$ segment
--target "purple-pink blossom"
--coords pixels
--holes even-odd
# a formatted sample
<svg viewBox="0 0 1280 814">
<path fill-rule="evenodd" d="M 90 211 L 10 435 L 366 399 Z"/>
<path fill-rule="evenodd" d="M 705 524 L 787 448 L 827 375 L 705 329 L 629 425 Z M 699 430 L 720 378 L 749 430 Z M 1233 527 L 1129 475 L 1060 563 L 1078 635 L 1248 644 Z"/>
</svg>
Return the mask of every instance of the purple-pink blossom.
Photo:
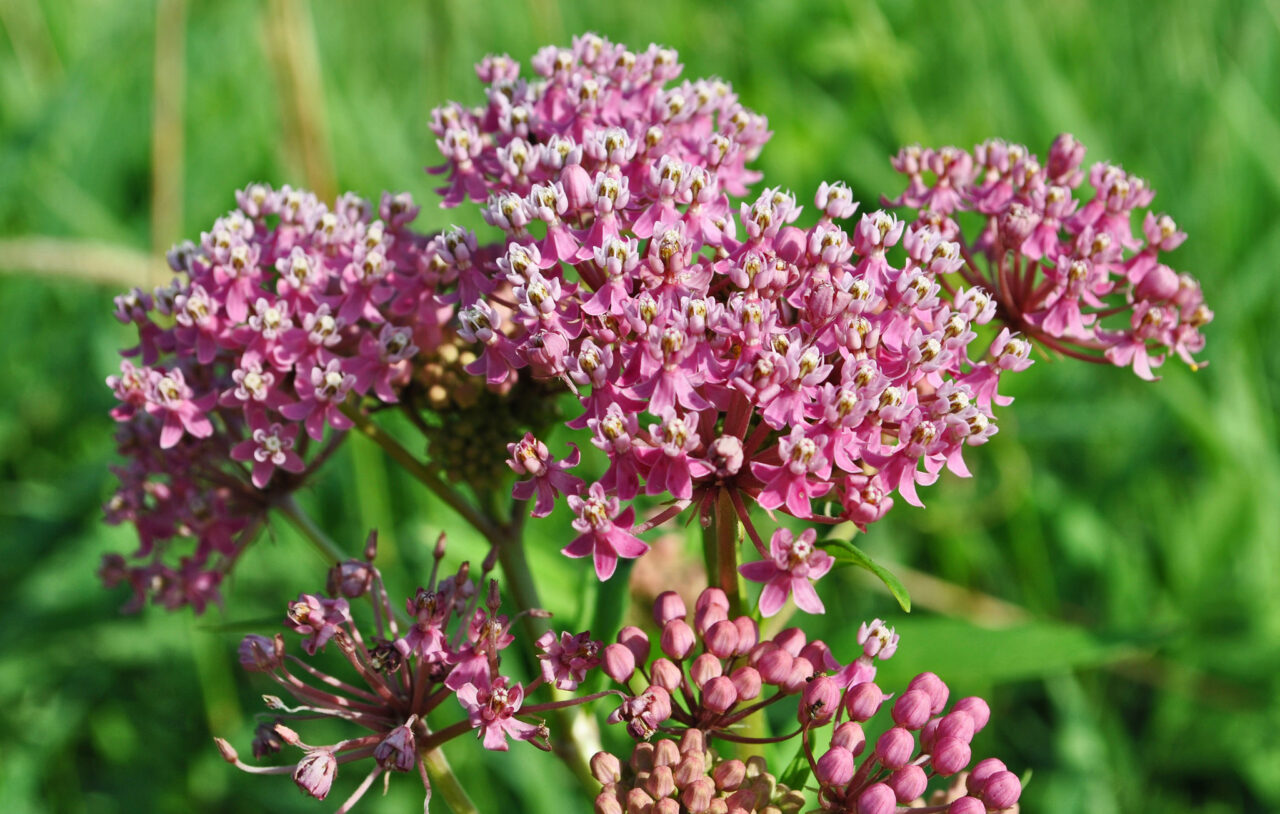
<svg viewBox="0 0 1280 814">
<path fill-rule="evenodd" d="M 789 596 L 793 596 L 797 607 L 811 614 L 825 613 L 825 608 L 812 583 L 827 574 L 834 565 L 834 558 L 815 546 L 816 531 L 809 527 L 797 537 L 789 529 L 779 528 L 773 534 L 770 543 L 771 559 L 757 561 L 741 565 L 738 571 L 749 581 L 764 583 L 759 600 L 759 608 L 762 615 L 768 617 L 775 615 L 782 607 Z"/>
</svg>

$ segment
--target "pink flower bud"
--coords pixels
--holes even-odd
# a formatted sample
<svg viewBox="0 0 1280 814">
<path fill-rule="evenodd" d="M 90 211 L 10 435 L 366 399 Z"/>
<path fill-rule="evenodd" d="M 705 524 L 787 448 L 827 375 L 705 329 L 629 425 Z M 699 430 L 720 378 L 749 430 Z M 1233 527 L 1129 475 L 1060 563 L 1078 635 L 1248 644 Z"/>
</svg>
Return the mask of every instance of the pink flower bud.
<svg viewBox="0 0 1280 814">
<path fill-rule="evenodd" d="M 972 756 L 970 746 L 965 742 L 953 737 L 940 737 L 936 739 L 933 749 L 931 763 L 935 772 L 943 777 L 952 775 L 964 769 L 970 762 Z"/>
<path fill-rule="evenodd" d="M 719 676 L 708 681 L 702 688 L 702 705 L 707 709 L 717 713 L 723 713 L 732 707 L 737 701 L 737 692 L 731 679 L 723 676 Z"/>
<path fill-rule="evenodd" d="M 1179 276 L 1167 266 L 1162 264 L 1157 264 L 1146 273 L 1138 283 L 1134 290 L 1135 296 L 1141 300 L 1169 300 L 1179 291 Z"/>
<path fill-rule="evenodd" d="M 827 785 L 843 786 L 851 782 L 854 772 L 854 756 L 848 749 L 838 746 L 833 746 L 817 760 L 815 775 L 820 784 Z"/>
<path fill-rule="evenodd" d="M 806 638 L 804 632 L 798 628 L 789 628 L 782 631 L 773 638 L 774 643 L 794 657 L 798 657 L 801 653 L 806 643 Z"/>
<path fill-rule="evenodd" d="M 656 799 L 667 797 L 677 789 L 670 765 L 658 765 L 642 783 L 643 789 Z"/>
<path fill-rule="evenodd" d="M 780 685 L 780 689 L 789 694 L 796 693 L 802 691 L 813 676 L 815 671 L 813 665 L 806 659 L 801 657 L 793 660 L 791 670 L 786 680 Z"/>
<path fill-rule="evenodd" d="M 739 644 L 735 655 L 741 655 L 749 652 L 757 643 L 759 639 L 759 630 L 755 621 L 748 616 L 740 616 L 733 620 L 739 635 Z"/>
<path fill-rule="evenodd" d="M 937 737 L 937 730 L 942 718 L 933 718 L 928 721 L 919 734 L 919 738 L 922 749 L 930 752 Z"/>
<path fill-rule="evenodd" d="M 831 741 L 831 746 L 839 746 L 849 750 L 855 757 L 861 754 L 865 746 L 866 740 L 861 724 L 852 721 L 847 721 L 838 725 L 834 730 Z"/>
<path fill-rule="evenodd" d="M 708 448 L 707 459 L 715 471 L 718 478 L 731 478 L 740 471 L 744 460 L 744 452 L 741 439 L 735 436 L 725 435 L 717 438 Z"/>
<path fill-rule="evenodd" d="M 901 768 L 909 763 L 915 747 L 915 740 L 909 731 L 900 727 L 893 727 L 882 734 L 876 743 L 875 754 L 878 760 L 887 768 L 893 770 Z"/>
<path fill-rule="evenodd" d="M 624 685 L 634 673 L 636 668 L 635 656 L 625 644 L 614 643 L 606 646 L 602 652 L 603 671 L 613 680 Z"/>
<path fill-rule="evenodd" d="M 594 204 L 593 185 L 591 177 L 580 164 L 572 164 L 565 167 L 561 173 L 559 181 L 565 193 L 568 206 L 572 209 L 590 209 Z"/>
<path fill-rule="evenodd" d="M 936 738 L 953 737 L 966 743 L 972 740 L 974 733 L 974 726 L 972 717 L 965 711 L 953 711 L 942 718 L 936 732 Z"/>
<path fill-rule="evenodd" d="M 712 770 L 712 778 L 718 790 L 736 790 L 742 783 L 746 776 L 746 765 L 740 760 L 734 759 L 721 762 Z"/>
<path fill-rule="evenodd" d="M 659 627 L 665 626 L 667 622 L 676 619 L 684 619 L 687 614 L 685 603 L 678 593 L 674 591 L 665 591 L 654 600 L 653 613 L 655 621 Z"/>
<path fill-rule="evenodd" d="M 656 743 L 654 761 L 656 771 L 658 767 L 669 766 L 673 766 L 679 763 L 682 758 L 677 745 L 674 741 L 668 740 L 661 740 Z"/>
<path fill-rule="evenodd" d="M 807 643 L 800 653 L 801 657 L 805 658 L 818 669 L 831 668 L 837 665 L 828 645 L 821 640 L 814 640 Z"/>
<path fill-rule="evenodd" d="M 283 639 L 278 637 L 274 640 L 260 635 L 250 634 L 243 639 L 239 647 L 238 653 L 241 666 L 248 671 L 273 671 L 281 665 L 283 658 Z"/>
<path fill-rule="evenodd" d="M 1006 765 L 1000 760 L 996 758 L 987 758 L 977 763 L 966 778 L 966 789 L 970 794 L 979 795 L 988 779 L 995 774 L 1007 770 Z"/>
<path fill-rule="evenodd" d="M 368 591 L 372 583 L 373 573 L 372 567 L 369 563 L 356 560 L 351 560 L 334 565 L 330 570 L 327 577 L 327 585 L 328 593 L 333 596 L 341 596 L 352 599 L 361 597 Z"/>
<path fill-rule="evenodd" d="M 983 787 L 980 797 L 989 809 L 1000 810 L 1011 808 L 1018 800 L 1022 789 L 1020 781 L 1011 771 L 1000 771 L 990 776 Z"/>
<path fill-rule="evenodd" d="M 953 801 L 947 809 L 947 814 L 986 814 L 986 806 L 977 798 L 965 796 Z"/>
<path fill-rule="evenodd" d="M 921 767 L 914 765 L 908 765 L 892 773 L 886 782 L 894 792 L 898 802 L 904 804 L 910 803 L 923 795 L 927 786 L 927 776 Z"/>
<path fill-rule="evenodd" d="M 595 798 L 594 807 L 595 814 L 623 814 L 623 809 L 621 805 L 614 794 L 610 792 L 602 792 Z"/>
<path fill-rule="evenodd" d="M 898 698 L 892 707 L 892 717 L 895 723 L 909 730 L 917 730 L 922 728 L 929 720 L 931 713 L 931 700 L 928 694 L 922 690 L 909 690 Z"/>
<path fill-rule="evenodd" d="M 883 783 L 875 783 L 864 790 L 858 797 L 856 810 L 858 814 L 893 814 L 896 808 L 896 798 L 892 789 Z"/>
<path fill-rule="evenodd" d="M 727 620 L 727 614 L 726 610 L 715 605 L 707 605 L 709 606 L 698 608 L 695 612 L 695 628 L 700 635 L 704 635 L 712 626 L 721 621 Z"/>
<path fill-rule="evenodd" d="M 705 753 L 702 749 L 694 752 L 682 748 L 683 758 L 673 771 L 675 781 L 677 788 L 684 788 L 705 774 Z"/>
<path fill-rule="evenodd" d="M 629 762 L 630 767 L 635 773 L 652 771 L 655 764 L 654 758 L 656 749 L 655 744 L 647 742 L 637 743 Z"/>
<path fill-rule="evenodd" d="M 723 669 L 721 662 L 718 658 L 710 653 L 703 653 L 694 659 L 689 668 L 689 676 L 696 687 L 701 687 L 707 682 L 722 675 Z"/>
<path fill-rule="evenodd" d="M 679 745 L 679 750 L 681 754 L 687 756 L 693 754 L 703 756 L 706 751 L 706 742 L 704 733 L 700 730 L 696 729 L 686 729 L 681 738 Z"/>
<path fill-rule="evenodd" d="M 762 686 L 762 679 L 756 668 L 745 665 L 734 670 L 730 677 L 735 687 L 739 700 L 748 701 L 757 698 L 760 694 Z"/>
<path fill-rule="evenodd" d="M 845 699 L 846 710 L 852 720 L 861 722 L 866 721 L 874 716 L 887 697 L 874 682 L 865 682 L 854 686 L 846 692 Z"/>
<path fill-rule="evenodd" d="M 738 628 L 733 622 L 726 619 L 717 622 L 708 629 L 704 635 L 704 643 L 708 652 L 718 658 L 730 658 L 738 651 L 740 638 Z"/>
<path fill-rule="evenodd" d="M 960 711 L 968 713 L 973 721 L 975 734 L 983 729 L 990 719 L 990 708 L 986 701 L 979 697 L 966 697 L 957 701 L 953 707 L 953 712 Z"/>
<path fill-rule="evenodd" d="M 221 755 L 226 762 L 234 764 L 238 761 L 238 753 L 228 741 L 222 738 L 214 737 L 215 743 Z"/>
<path fill-rule="evenodd" d="M 680 686 L 683 676 L 679 667 L 670 660 L 664 657 L 660 657 L 654 661 L 650 668 L 650 673 L 653 685 L 661 687 L 669 692 L 674 692 L 676 688 Z"/>
<path fill-rule="evenodd" d="M 639 628 L 634 626 L 626 626 L 621 629 L 617 636 L 617 642 L 624 645 L 632 652 L 637 665 L 644 664 L 648 659 L 650 644 L 647 634 Z"/>
<path fill-rule="evenodd" d="M 1085 147 L 1081 144 L 1069 133 L 1062 133 L 1052 143 L 1048 156 L 1048 177 L 1054 180 L 1061 179 L 1072 174 L 1082 163 L 1085 153 Z"/>
<path fill-rule="evenodd" d="M 417 717 L 416 714 L 403 724 L 392 730 L 376 747 L 373 755 L 377 764 L 387 770 L 403 772 L 411 771 L 417 764 L 417 749 L 412 727 Z"/>
<path fill-rule="evenodd" d="M 826 676 L 818 676 L 807 683 L 803 690 L 801 702 L 798 709 L 799 722 L 805 724 L 822 725 L 831 720 L 839 708 L 840 700 L 840 689 L 834 680 Z"/>
<path fill-rule="evenodd" d="M 590 766 L 593 777 L 603 785 L 619 782 L 621 778 L 621 765 L 619 759 L 613 754 L 602 751 L 592 756 L 590 760 Z"/>
<path fill-rule="evenodd" d="M 730 606 L 727 596 L 723 590 L 717 587 L 712 586 L 705 589 L 699 594 L 695 604 L 695 610 L 701 610 L 705 607 L 716 606 L 727 612 Z"/>
<path fill-rule="evenodd" d="M 681 801 L 690 814 L 702 814 L 709 811 L 716 790 L 714 782 L 710 777 L 702 777 L 686 788 L 681 795 Z"/>
<path fill-rule="evenodd" d="M 779 685 L 786 681 L 790 674 L 794 659 L 791 654 L 772 643 L 766 642 L 759 652 L 759 657 L 756 662 L 756 666 L 763 680 L 770 684 Z"/>
<path fill-rule="evenodd" d="M 912 679 L 908 686 L 908 690 L 922 690 L 928 694 L 932 703 L 931 712 L 936 715 L 945 707 L 949 694 L 949 690 L 945 683 L 936 675 L 930 672 L 924 672 Z"/>
<path fill-rule="evenodd" d="M 652 809 L 652 814 L 680 814 L 680 804 L 675 798 L 666 797 L 655 802 Z"/>
<path fill-rule="evenodd" d="M 663 628 L 660 640 L 661 651 L 674 660 L 683 660 L 693 649 L 696 643 L 696 637 L 693 630 L 687 623 L 680 619 L 676 619 L 668 622 Z"/>
<path fill-rule="evenodd" d="M 929 783 L 929 778 L 924 774 L 924 770 L 916 765 L 908 764 L 890 775 L 886 782 L 896 796 L 898 801 L 903 804 L 920 799 Z"/>
<path fill-rule="evenodd" d="M 797 263 L 805 252 L 807 241 L 805 232 L 795 226 L 785 226 L 779 231 L 774 240 L 774 249 L 777 255 L 789 263 Z"/>
<path fill-rule="evenodd" d="M 643 789 L 637 788 L 632 788 L 627 794 L 625 810 L 627 814 L 651 814 L 652 810 L 653 800 Z"/>
<path fill-rule="evenodd" d="M 308 752 L 297 765 L 293 774 L 294 781 L 305 793 L 319 800 L 326 799 L 337 771 L 337 762 L 333 752 L 320 749 Z"/>
</svg>

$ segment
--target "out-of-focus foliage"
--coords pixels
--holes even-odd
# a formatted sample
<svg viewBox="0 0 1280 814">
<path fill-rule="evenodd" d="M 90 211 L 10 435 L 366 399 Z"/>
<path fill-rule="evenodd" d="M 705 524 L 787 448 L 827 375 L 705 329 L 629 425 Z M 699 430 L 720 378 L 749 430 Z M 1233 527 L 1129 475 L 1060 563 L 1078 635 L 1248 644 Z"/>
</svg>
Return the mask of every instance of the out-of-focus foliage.
<svg viewBox="0 0 1280 814">
<path fill-rule="evenodd" d="M 0 286 L 0 538 L 4 545 L 0 582 L 0 793 L 6 811 L 318 811 L 283 779 L 242 776 L 220 762 L 210 732 L 247 744 L 262 686 L 238 672 L 229 622 L 277 617 L 286 599 L 323 582 L 323 567 L 283 524 L 257 546 L 230 586 L 235 617 L 115 613 L 124 596 L 101 591 L 92 573 L 101 552 L 130 548 L 129 532 L 100 523 L 112 454 L 107 376 L 126 334 L 110 317 L 111 288 L 76 280 L 98 270 L 84 239 L 142 251 L 207 227 L 248 180 L 336 185 L 366 194 L 408 189 L 426 204 L 419 226 L 446 226 L 457 213 L 438 210 L 422 167 L 438 159 L 425 122 L 431 106 L 472 93 L 471 64 L 491 50 L 526 60 L 537 47 L 591 29 L 638 47 L 655 40 L 679 49 L 689 76 L 723 75 L 776 132 L 759 163 L 769 180 L 809 198 L 820 179 L 846 179 L 867 208 L 901 188 L 886 159 L 902 142 L 969 145 L 993 134 L 1043 149 L 1058 131 L 1072 130 L 1090 147 L 1089 160 L 1115 159 L 1156 186 L 1156 204 L 1192 236 L 1173 261 L 1198 275 L 1218 317 L 1208 330 L 1210 367 L 1196 374 L 1171 364 L 1157 386 L 1119 370 L 1047 361 L 1019 378 L 999 436 L 971 457 L 977 477 L 926 490 L 927 511 L 901 507 L 857 544 L 877 561 L 904 564 L 915 609 L 907 618 L 872 575 L 846 568 L 826 584 L 828 615 L 811 626 L 841 653 L 858 619 L 881 615 L 898 624 L 903 644 L 886 672 L 938 671 L 959 693 L 987 692 L 995 714 L 975 747 L 1035 773 L 1022 810 L 1066 812 L 1230 812 L 1280 809 L 1280 448 L 1276 433 L 1280 174 L 1280 4 L 1273 2 L 866 2 L 424 3 L 173 3 L 0 1 L 0 240 Z M 452 518 L 356 439 L 307 500 L 320 522 L 354 550 L 370 525 L 383 530 L 384 568 L 407 590 L 429 564 L 429 542 Z M 590 806 L 549 759 L 505 759 L 462 741 L 451 757 L 483 809 L 550 811 Z M 531 523 L 534 565 L 552 610 L 574 621 L 589 611 L 588 565 L 559 558 L 566 518 Z M 410 811 L 420 799 L 407 782 L 365 802 L 365 811 Z M 35 262 L 13 242 L 29 236 L 58 237 Z M 452 556 L 478 553 L 474 538 L 458 532 Z M 69 272 L 22 273 L 33 264 Z"/>
</svg>

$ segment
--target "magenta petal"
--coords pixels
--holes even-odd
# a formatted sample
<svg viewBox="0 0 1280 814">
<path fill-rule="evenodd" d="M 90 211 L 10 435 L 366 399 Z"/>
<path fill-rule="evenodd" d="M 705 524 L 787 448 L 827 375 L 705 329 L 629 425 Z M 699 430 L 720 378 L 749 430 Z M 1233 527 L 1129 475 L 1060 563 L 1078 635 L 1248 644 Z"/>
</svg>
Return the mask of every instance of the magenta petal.
<svg viewBox="0 0 1280 814">
<path fill-rule="evenodd" d="M 594 553 L 594 564 L 598 579 L 601 581 L 606 581 L 610 579 L 615 572 L 618 558 L 610 551 L 603 546 L 597 546 Z"/>
<path fill-rule="evenodd" d="M 561 553 L 572 558 L 579 558 L 587 556 L 591 554 L 594 548 L 595 539 L 593 534 L 589 532 L 581 535 L 571 542 L 570 544 L 563 548 Z"/>
<path fill-rule="evenodd" d="M 234 446 L 231 451 L 230 455 L 233 460 L 242 461 L 247 461 L 252 459 L 257 446 L 253 440 L 248 439 Z"/>
<path fill-rule="evenodd" d="M 496 751 L 508 751 L 509 747 L 506 740 L 505 734 L 499 724 L 496 721 L 483 729 L 483 745 L 485 749 Z"/>
<path fill-rule="evenodd" d="M 785 603 L 788 594 L 789 580 L 785 576 L 767 582 L 760 595 L 759 606 L 761 614 L 766 617 L 770 617 L 776 614 Z"/>
<path fill-rule="evenodd" d="M 608 535 L 609 542 L 619 557 L 627 558 L 636 558 L 646 553 L 649 549 L 648 544 L 636 537 L 620 529 L 616 529 Z"/>
<path fill-rule="evenodd" d="M 162 449 L 169 449 L 176 445 L 182 437 L 184 433 L 184 429 L 181 421 L 176 414 L 172 412 L 168 412 L 165 418 L 160 437 L 160 445 Z"/>
<path fill-rule="evenodd" d="M 285 452 L 285 462 L 279 466 L 289 472 L 300 473 L 305 469 L 305 463 L 301 457 L 295 452 L 290 450 Z"/>
<path fill-rule="evenodd" d="M 739 569 L 740 574 L 746 579 L 753 582 L 767 582 L 780 572 L 773 562 L 769 560 L 760 560 L 744 564 Z"/>
<path fill-rule="evenodd" d="M 252 481 L 255 487 L 261 489 L 265 487 L 269 481 L 274 470 L 274 466 L 268 461 L 255 461 L 252 471 Z"/>
<path fill-rule="evenodd" d="M 825 614 L 825 608 L 811 583 L 804 578 L 792 577 L 791 585 L 796 606 L 809 614 Z"/>
</svg>

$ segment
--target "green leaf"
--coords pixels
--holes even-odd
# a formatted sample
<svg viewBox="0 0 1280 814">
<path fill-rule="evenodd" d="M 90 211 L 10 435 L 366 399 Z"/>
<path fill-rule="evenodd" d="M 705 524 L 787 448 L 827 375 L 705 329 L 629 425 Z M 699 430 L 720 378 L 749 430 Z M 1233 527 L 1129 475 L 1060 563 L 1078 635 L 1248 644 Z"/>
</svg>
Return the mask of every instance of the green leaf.
<svg viewBox="0 0 1280 814">
<path fill-rule="evenodd" d="M 840 539 L 829 539 L 816 544 L 833 556 L 838 566 L 856 566 L 869 571 L 882 581 L 905 612 L 910 612 L 911 604 L 909 593 L 901 581 L 887 569 L 873 561 L 867 554 L 850 542 Z"/>
<path fill-rule="evenodd" d="M 811 769 L 802 743 L 780 777 L 778 782 L 794 790 L 802 789 L 810 776 Z"/>
<path fill-rule="evenodd" d="M 1099 666 L 1132 657 L 1160 641 L 1147 631 L 1131 635 L 1095 633 L 1079 626 L 1051 621 L 1036 621 L 995 629 L 980 627 L 963 620 L 939 617 L 911 617 L 894 624 L 902 642 L 893 659 L 882 664 L 878 676 L 889 686 L 905 682 L 923 670 L 933 671 L 949 682 L 968 687 L 979 687 L 999 683 L 1043 678 Z"/>
</svg>

